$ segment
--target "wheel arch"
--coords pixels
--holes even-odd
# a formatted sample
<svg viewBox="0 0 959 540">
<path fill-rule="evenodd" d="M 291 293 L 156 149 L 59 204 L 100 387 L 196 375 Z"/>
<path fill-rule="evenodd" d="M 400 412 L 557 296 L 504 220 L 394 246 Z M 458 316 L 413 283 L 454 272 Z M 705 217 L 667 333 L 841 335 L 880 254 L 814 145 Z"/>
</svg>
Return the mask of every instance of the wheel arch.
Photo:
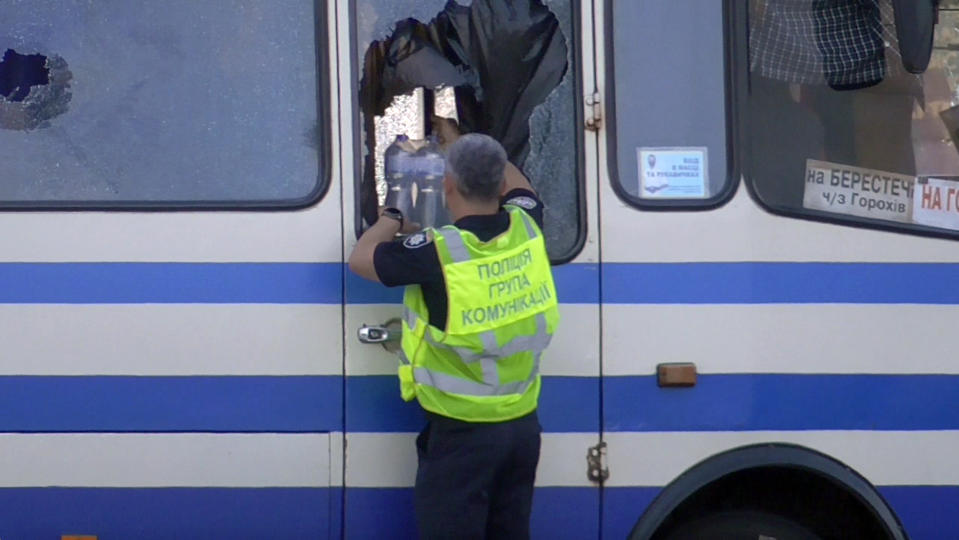
<svg viewBox="0 0 959 540">
<path fill-rule="evenodd" d="M 773 470 L 786 471 L 797 477 L 806 477 L 828 482 L 839 492 L 850 496 L 861 504 L 878 526 L 885 530 L 892 540 L 909 540 L 907 535 L 895 513 L 875 487 L 859 473 L 832 457 L 812 449 L 798 445 L 782 443 L 767 443 L 740 447 L 709 457 L 687 470 L 665 487 L 649 506 L 634 526 L 629 537 L 632 540 L 648 540 L 658 533 L 673 515 L 698 494 L 738 474 L 761 470 Z"/>
</svg>

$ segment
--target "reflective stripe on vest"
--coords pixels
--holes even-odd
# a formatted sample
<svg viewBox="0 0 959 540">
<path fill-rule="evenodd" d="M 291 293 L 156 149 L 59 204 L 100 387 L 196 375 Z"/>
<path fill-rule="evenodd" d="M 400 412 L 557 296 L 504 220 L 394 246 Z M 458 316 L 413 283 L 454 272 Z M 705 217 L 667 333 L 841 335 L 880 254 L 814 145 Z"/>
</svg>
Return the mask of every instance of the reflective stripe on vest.
<svg viewBox="0 0 959 540">
<path fill-rule="evenodd" d="M 484 351 L 476 352 L 466 347 L 455 347 L 436 341 L 427 329 L 424 339 L 433 346 L 453 351 L 465 364 L 480 362 L 483 375 L 483 385 L 461 379 L 420 367 L 414 368 L 414 380 L 421 384 L 426 384 L 445 392 L 476 396 L 503 395 L 514 393 L 522 393 L 535 379 L 538 374 L 541 355 L 551 342 L 552 336 L 548 331 L 548 324 L 544 313 L 536 314 L 537 329 L 536 334 L 515 337 L 501 346 L 497 345 L 495 331 L 485 331 L 479 336 L 484 345 Z M 497 369 L 497 361 L 524 352 L 531 352 L 534 356 L 533 370 L 527 381 L 520 381 L 526 385 L 521 392 L 515 392 L 518 383 L 500 384 Z M 410 309 L 404 309 L 404 316 L 411 329 L 415 329 L 418 319 Z M 469 392 L 460 391 L 468 386 L 449 383 L 450 380 L 468 383 L 480 388 L 469 387 Z M 400 351 L 401 362 L 408 365 L 411 361 Z"/>
<path fill-rule="evenodd" d="M 519 208 L 509 209 L 510 227 L 501 235 L 487 242 L 478 242 L 471 233 L 449 227 L 433 230 L 446 281 L 449 314 L 471 311 L 500 310 L 488 318 L 477 316 L 475 321 L 462 320 L 443 329 L 430 326 L 421 289 L 417 286 L 408 287 L 404 303 L 403 365 L 400 369 L 401 388 L 405 400 L 417 397 L 426 409 L 469 421 L 500 421 L 526 414 L 535 407 L 539 389 L 540 361 L 558 322 L 558 311 L 548 259 L 540 232 L 530 217 Z M 517 286 L 500 286 L 506 280 L 514 280 Z M 530 291 L 545 291 L 535 298 Z"/>
</svg>

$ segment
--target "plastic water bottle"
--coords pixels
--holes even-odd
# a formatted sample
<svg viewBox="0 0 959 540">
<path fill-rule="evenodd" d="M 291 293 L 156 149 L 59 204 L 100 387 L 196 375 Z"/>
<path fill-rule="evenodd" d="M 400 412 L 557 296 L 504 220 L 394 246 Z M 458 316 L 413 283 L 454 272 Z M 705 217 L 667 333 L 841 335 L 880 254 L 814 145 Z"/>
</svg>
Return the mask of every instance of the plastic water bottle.
<svg viewBox="0 0 959 540">
<path fill-rule="evenodd" d="M 442 182 L 445 171 L 445 160 L 435 136 L 430 136 L 426 146 L 417 154 L 417 195 L 413 219 L 424 227 L 438 227 L 449 223 L 448 215 L 446 211 L 444 194 Z"/>
<path fill-rule="evenodd" d="M 413 194 L 414 172 L 412 168 L 414 160 L 404 146 L 408 145 L 409 137 L 401 133 L 386 150 L 384 154 L 384 165 L 387 188 L 385 206 L 396 208 L 402 212 L 404 216 L 411 216 L 413 212 Z"/>
</svg>

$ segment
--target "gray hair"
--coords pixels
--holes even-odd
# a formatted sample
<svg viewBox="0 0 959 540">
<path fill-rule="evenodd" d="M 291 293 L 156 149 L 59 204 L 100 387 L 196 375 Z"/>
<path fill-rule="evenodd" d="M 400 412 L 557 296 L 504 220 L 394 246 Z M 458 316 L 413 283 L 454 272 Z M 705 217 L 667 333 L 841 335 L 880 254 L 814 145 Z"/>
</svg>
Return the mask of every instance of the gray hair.
<svg viewBox="0 0 959 540">
<path fill-rule="evenodd" d="M 485 202 L 498 200 L 504 176 L 507 154 L 501 144 L 491 137 L 483 134 L 471 133 L 462 136 L 447 149 L 446 158 L 447 172 L 454 182 L 460 194 L 469 200 Z"/>
</svg>

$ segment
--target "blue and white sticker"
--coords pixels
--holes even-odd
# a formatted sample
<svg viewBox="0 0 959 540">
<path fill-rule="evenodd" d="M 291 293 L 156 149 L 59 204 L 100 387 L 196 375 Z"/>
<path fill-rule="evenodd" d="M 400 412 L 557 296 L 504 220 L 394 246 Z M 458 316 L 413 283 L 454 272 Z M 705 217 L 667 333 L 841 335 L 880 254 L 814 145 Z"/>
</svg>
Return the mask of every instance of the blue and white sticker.
<svg viewBox="0 0 959 540">
<path fill-rule="evenodd" d="M 404 246 L 411 249 L 415 249 L 423 246 L 429 243 L 429 239 L 426 232 L 421 232 L 410 235 L 406 238 L 403 243 Z"/>
<path fill-rule="evenodd" d="M 511 199 L 506 202 L 506 204 L 513 205 L 523 208 L 527 210 L 531 210 L 537 206 L 537 201 L 531 197 L 525 196 L 519 196 Z"/>
<path fill-rule="evenodd" d="M 675 199 L 708 198 L 708 153 L 706 147 L 639 147 L 637 153 L 640 187 L 640 197 L 647 199 Z"/>
</svg>

